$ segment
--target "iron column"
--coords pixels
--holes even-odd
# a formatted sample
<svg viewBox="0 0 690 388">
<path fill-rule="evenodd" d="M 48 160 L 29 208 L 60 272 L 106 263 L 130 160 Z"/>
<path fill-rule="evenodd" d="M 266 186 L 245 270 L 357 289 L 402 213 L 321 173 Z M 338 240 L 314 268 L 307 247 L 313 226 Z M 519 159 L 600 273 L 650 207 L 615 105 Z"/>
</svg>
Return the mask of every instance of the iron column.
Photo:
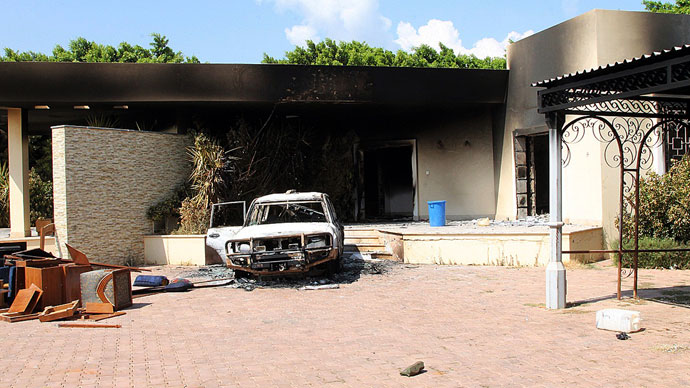
<svg viewBox="0 0 690 388">
<path fill-rule="evenodd" d="M 546 269 L 546 301 L 545 305 L 547 309 L 561 309 L 566 307 L 566 271 L 562 261 L 562 139 L 563 115 L 552 113 L 547 116 L 547 123 L 549 130 L 549 173 L 550 177 L 549 186 L 549 202 L 550 220 L 549 224 L 550 230 L 550 261 Z"/>
</svg>

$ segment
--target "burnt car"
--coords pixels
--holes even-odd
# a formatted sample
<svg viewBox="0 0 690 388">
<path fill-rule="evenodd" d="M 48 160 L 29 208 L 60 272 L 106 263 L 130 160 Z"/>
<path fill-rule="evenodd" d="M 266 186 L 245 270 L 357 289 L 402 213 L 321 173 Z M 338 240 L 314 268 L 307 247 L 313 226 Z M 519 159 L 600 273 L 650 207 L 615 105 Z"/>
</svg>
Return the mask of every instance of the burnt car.
<svg viewBox="0 0 690 388">
<path fill-rule="evenodd" d="M 233 236 L 225 241 L 225 253 L 227 266 L 242 274 L 244 272 L 259 275 L 270 275 L 307 272 L 314 268 L 322 268 L 334 273 L 340 266 L 344 238 L 343 227 L 337 217 L 332 204 L 327 194 L 315 192 L 301 193 L 289 192 L 284 194 L 272 194 L 255 199 L 250 205 L 242 227 L 235 231 Z"/>
</svg>

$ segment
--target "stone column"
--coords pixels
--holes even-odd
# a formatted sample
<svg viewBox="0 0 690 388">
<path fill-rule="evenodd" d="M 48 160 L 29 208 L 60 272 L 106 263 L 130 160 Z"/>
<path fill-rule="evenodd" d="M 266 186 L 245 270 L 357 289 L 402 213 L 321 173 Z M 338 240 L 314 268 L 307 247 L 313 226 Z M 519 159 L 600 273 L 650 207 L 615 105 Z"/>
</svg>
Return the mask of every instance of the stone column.
<svg viewBox="0 0 690 388">
<path fill-rule="evenodd" d="M 8 111 L 8 151 L 9 173 L 9 196 L 10 218 L 10 237 L 14 238 L 18 238 L 30 236 L 31 232 L 30 228 L 29 187 L 28 139 L 28 135 L 26 127 L 27 123 L 27 118 L 26 111 L 18 108 L 10 108 Z"/>
</svg>

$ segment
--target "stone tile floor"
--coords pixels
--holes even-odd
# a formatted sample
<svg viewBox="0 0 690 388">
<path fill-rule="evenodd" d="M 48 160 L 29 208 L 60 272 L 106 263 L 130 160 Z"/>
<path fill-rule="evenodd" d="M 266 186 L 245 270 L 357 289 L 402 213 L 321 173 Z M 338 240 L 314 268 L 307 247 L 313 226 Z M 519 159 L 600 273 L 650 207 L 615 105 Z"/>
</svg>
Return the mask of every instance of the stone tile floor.
<svg viewBox="0 0 690 388">
<path fill-rule="evenodd" d="M 384 275 L 362 275 L 357 281 L 332 290 L 300 291 L 293 288 L 259 288 L 251 292 L 235 288 L 203 288 L 180 294 L 158 294 L 135 299 L 135 305 L 125 315 L 102 322 L 123 324 L 121 329 L 58 329 L 57 324 L 32 321 L 11 324 L 0 322 L 0 387 L 375 387 L 427 387 L 574 386 L 597 387 L 623 386 L 648 387 L 690 386 L 690 271 L 641 270 L 642 300 L 615 300 L 615 269 L 606 263 L 588 267 L 568 269 L 568 300 L 576 305 L 563 311 L 546 311 L 542 306 L 544 295 L 544 268 L 527 268 L 395 265 Z M 629 341 L 616 340 L 615 333 L 595 329 L 595 310 L 613 307 L 636 309 L 642 313 L 644 331 L 632 334 Z M 418 360 L 425 361 L 427 372 L 412 378 L 399 376 L 400 370 Z M 158 273 L 173 274 L 180 268 L 161 268 Z M 625 289 L 631 288 L 631 279 L 625 280 Z"/>
</svg>

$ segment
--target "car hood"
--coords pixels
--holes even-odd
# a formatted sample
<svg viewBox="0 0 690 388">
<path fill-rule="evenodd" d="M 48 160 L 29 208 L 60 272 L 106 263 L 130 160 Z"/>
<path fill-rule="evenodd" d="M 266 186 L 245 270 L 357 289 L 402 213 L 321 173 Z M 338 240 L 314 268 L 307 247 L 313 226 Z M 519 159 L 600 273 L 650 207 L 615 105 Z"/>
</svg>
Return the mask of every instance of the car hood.
<svg viewBox="0 0 690 388">
<path fill-rule="evenodd" d="M 336 236 L 336 229 L 334 225 L 327 223 L 279 223 L 277 224 L 255 225 L 242 228 L 232 237 L 232 240 L 238 240 L 256 238 L 279 237 L 289 235 L 324 233 L 329 233 Z"/>
</svg>

